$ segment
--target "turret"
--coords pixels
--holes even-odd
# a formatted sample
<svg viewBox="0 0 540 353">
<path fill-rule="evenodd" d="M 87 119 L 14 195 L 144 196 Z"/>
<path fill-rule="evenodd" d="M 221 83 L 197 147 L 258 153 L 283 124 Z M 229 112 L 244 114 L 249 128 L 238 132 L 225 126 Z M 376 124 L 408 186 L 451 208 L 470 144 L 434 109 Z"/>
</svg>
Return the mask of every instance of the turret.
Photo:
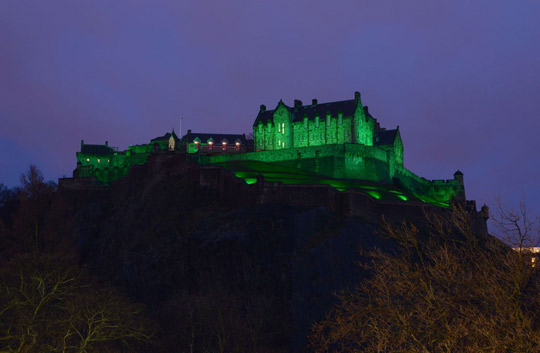
<svg viewBox="0 0 540 353">
<path fill-rule="evenodd" d="M 454 174 L 454 180 L 455 180 L 459 183 L 458 190 L 456 190 L 456 196 L 458 199 L 463 201 L 466 200 L 464 184 L 464 180 L 463 173 L 458 169 Z"/>
</svg>

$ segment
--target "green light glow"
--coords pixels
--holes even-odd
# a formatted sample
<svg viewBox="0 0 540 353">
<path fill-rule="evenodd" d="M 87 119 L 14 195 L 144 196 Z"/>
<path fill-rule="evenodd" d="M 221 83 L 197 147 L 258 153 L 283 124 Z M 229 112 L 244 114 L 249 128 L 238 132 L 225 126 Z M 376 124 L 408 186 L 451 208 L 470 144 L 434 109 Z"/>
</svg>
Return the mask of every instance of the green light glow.
<svg viewBox="0 0 540 353">
<path fill-rule="evenodd" d="M 381 194 L 379 192 L 373 191 L 366 191 L 367 194 L 376 199 L 381 199 Z"/>
<path fill-rule="evenodd" d="M 244 178 L 244 180 L 246 183 L 246 184 L 250 185 L 256 183 L 257 181 L 257 179 L 255 178 Z"/>
<path fill-rule="evenodd" d="M 294 107 L 289 107 L 281 101 L 273 111 L 266 111 L 266 107 L 261 106 L 261 112 L 265 117 L 258 115 L 253 130 L 255 152 L 232 154 L 202 153 L 199 147 L 210 147 L 213 141 L 198 141 L 187 143 L 179 153 L 194 154 L 192 160 L 202 164 L 220 165 L 248 184 L 256 183 L 260 174 L 268 182 L 304 185 L 328 185 L 340 191 L 350 190 L 367 194 L 376 199 L 399 200 L 411 202 L 425 202 L 442 207 L 449 207 L 450 200 L 457 195 L 464 195 L 462 179 L 438 180 L 428 180 L 415 175 L 403 166 L 403 146 L 399 129 L 391 130 L 380 129 L 363 104 L 357 91 L 353 100 L 318 105 L 316 100 L 307 105 L 295 101 Z M 167 151 L 169 140 L 155 139 L 148 144 L 130 146 L 125 151 L 109 148 L 107 143 L 101 146 L 93 145 L 93 153 L 81 143 L 81 152 L 77 153 L 77 177 L 96 177 L 100 182 L 109 183 L 126 175 L 131 166 L 146 164 L 150 155 L 157 151 Z M 336 109 L 326 109 L 336 103 Z"/>
</svg>

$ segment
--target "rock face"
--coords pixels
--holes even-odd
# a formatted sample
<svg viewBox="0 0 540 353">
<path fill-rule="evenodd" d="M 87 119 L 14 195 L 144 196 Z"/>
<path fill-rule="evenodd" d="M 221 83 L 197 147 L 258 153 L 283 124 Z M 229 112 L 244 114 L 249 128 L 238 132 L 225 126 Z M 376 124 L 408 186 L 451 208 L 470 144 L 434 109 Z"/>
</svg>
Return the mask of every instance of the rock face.
<svg viewBox="0 0 540 353">
<path fill-rule="evenodd" d="M 395 246 L 380 235 L 380 226 L 371 216 L 367 219 L 360 216 L 344 216 L 319 205 L 301 206 L 278 202 L 242 204 L 230 196 L 224 199 L 216 188 L 201 185 L 198 165 L 189 163 L 177 155 L 163 155 L 145 165 L 132 169 L 128 175 L 107 188 L 60 185 L 60 191 L 70 201 L 83 261 L 93 272 L 104 280 L 122 286 L 128 294 L 147 305 L 161 324 L 159 335 L 165 349 L 187 349 L 191 347 L 209 347 L 223 341 L 228 350 L 272 352 L 303 352 L 306 348 L 306 337 L 312 324 L 323 318 L 335 301 L 334 293 L 355 285 L 366 275 L 357 264 L 361 260 L 359 249 L 380 248 L 396 252 Z M 226 181 L 220 188 L 228 189 Z"/>
</svg>

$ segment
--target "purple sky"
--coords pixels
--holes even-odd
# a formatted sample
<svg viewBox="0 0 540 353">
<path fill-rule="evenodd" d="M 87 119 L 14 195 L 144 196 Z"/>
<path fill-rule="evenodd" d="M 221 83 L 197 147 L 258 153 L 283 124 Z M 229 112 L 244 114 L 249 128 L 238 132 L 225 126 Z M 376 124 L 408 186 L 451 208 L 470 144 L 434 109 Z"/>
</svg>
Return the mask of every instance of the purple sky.
<svg viewBox="0 0 540 353">
<path fill-rule="evenodd" d="M 449 179 L 458 167 L 465 175 L 467 197 L 492 206 L 496 194 L 515 207 L 524 189 L 531 214 L 540 215 L 540 144 L 537 136 L 540 129 L 540 0 L 506 1 L 386 1 L 382 0 L 296 1 L 137 1 L 133 0 L 43 1 L 1 0 L 0 5 L 0 182 L 12 186 L 18 185 L 18 176 L 31 162 L 41 168 L 48 180 L 71 175 L 82 138 L 88 143 L 109 143 L 122 149 L 131 144 L 140 144 L 179 126 L 179 115 L 184 116 L 183 130 L 241 133 L 250 131 L 261 103 L 272 109 L 281 98 L 291 106 L 294 99 L 328 101 L 353 99 L 355 89 L 361 92 L 364 103 L 385 128 L 400 127 L 405 147 L 405 165 L 415 173 L 430 179 Z"/>
</svg>

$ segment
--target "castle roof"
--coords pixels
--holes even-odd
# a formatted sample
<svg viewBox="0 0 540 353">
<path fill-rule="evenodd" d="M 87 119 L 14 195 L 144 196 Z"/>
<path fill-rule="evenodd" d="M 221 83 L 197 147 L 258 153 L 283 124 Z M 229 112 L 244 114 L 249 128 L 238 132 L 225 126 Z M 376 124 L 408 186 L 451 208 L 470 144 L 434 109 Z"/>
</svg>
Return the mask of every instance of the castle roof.
<svg viewBox="0 0 540 353">
<path fill-rule="evenodd" d="M 316 116 L 323 118 L 328 114 L 336 118 L 339 114 L 343 114 L 343 116 L 353 116 L 358 102 L 354 99 L 350 100 L 324 103 L 319 103 L 314 99 L 311 105 L 302 105 L 301 101 L 295 100 L 295 107 L 290 107 L 281 102 L 280 102 L 292 115 L 292 122 L 302 121 L 306 117 L 310 120 L 314 120 Z M 261 110 L 258 115 L 253 125 L 254 126 L 258 125 L 259 123 L 266 124 L 273 119 L 274 110 L 266 110 L 264 106 L 261 106 Z M 367 117 L 375 120 L 368 111 L 367 105 L 364 109 L 364 112 Z"/>
<path fill-rule="evenodd" d="M 398 134 L 398 129 L 395 129 L 391 130 L 378 130 L 375 135 L 374 138 L 374 144 L 375 146 L 388 145 L 393 145 Z"/>
<path fill-rule="evenodd" d="M 157 141 L 161 141 L 166 140 L 168 141 L 172 134 L 174 140 L 178 141 L 179 139 L 177 135 L 175 133 L 173 129 L 172 133 L 166 133 L 165 135 L 157 137 L 151 140 L 151 142 Z"/>
<path fill-rule="evenodd" d="M 220 143 L 224 141 L 228 143 L 234 143 L 238 141 L 242 144 L 246 144 L 247 140 L 244 134 L 225 134 L 203 133 L 194 133 L 188 130 L 188 133 L 182 137 L 181 142 L 184 143 L 193 143 L 196 138 L 201 142 L 205 143 L 210 140 L 214 141 L 216 143 Z"/>
<path fill-rule="evenodd" d="M 81 151 L 80 153 L 86 154 L 101 155 L 105 155 L 114 153 L 114 150 L 106 145 L 83 144 L 82 144 L 81 147 Z"/>
</svg>

